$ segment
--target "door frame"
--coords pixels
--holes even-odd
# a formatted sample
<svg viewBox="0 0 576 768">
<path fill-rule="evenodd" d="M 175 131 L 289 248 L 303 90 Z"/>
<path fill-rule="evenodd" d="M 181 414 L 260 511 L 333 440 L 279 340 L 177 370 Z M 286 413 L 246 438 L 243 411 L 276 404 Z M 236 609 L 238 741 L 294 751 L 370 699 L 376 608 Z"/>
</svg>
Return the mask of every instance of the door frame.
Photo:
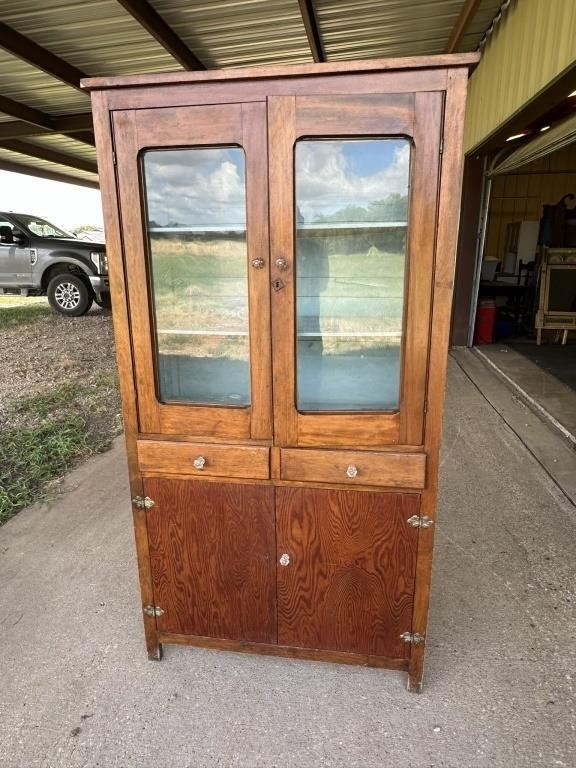
<svg viewBox="0 0 576 768">
<path fill-rule="evenodd" d="M 249 102 L 240 104 L 220 104 L 122 111 L 112 113 L 112 126 L 117 154 L 116 172 L 120 212 L 124 234 L 124 259 L 138 409 L 139 433 L 157 435 L 210 435 L 231 440 L 270 440 L 272 436 L 269 279 L 266 126 L 265 102 Z M 140 160 L 143 150 L 157 149 L 228 146 L 240 146 L 244 151 L 246 162 L 247 267 L 249 318 L 251 405 L 244 407 L 159 402 L 157 392 L 151 283 L 148 267 L 148 245 L 145 225 L 143 180 Z M 251 262 L 260 258 L 264 265 L 252 269 Z"/>
<path fill-rule="evenodd" d="M 270 96 L 269 104 L 271 279 L 283 287 L 272 294 L 272 329 L 274 393 L 275 444 L 283 446 L 350 446 L 365 447 L 400 445 L 416 448 L 423 444 L 427 368 L 429 345 L 437 219 L 437 203 L 440 179 L 443 94 L 437 91 L 424 92 L 315 96 Z M 400 402 L 397 412 L 302 413 L 296 409 L 296 384 L 295 271 L 292 267 L 295 257 L 294 147 L 297 140 L 313 136 L 325 138 L 394 137 L 408 138 L 412 143 L 408 234 L 407 238 L 403 345 L 402 352 Z M 280 255 L 290 267 L 280 270 L 275 263 Z"/>
</svg>

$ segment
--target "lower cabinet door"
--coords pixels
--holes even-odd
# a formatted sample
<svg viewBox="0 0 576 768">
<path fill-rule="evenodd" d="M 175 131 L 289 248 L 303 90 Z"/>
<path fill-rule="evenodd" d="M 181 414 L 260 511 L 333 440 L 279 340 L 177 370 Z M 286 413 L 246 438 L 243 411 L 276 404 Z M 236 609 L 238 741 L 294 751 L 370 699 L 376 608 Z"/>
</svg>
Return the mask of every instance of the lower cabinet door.
<svg viewBox="0 0 576 768">
<path fill-rule="evenodd" d="M 274 491 L 271 486 L 219 483 L 163 478 L 144 478 L 145 494 L 154 500 L 155 504 L 147 513 L 147 521 L 151 569 L 155 602 L 164 612 L 157 620 L 159 630 L 163 632 L 257 642 L 276 643 L 277 637 L 275 593 L 274 531 Z"/>
<path fill-rule="evenodd" d="M 418 532 L 406 520 L 419 511 L 419 495 L 281 487 L 276 489 L 277 541 L 278 644 L 284 645 L 401 658 L 409 656 L 409 646 L 400 638 L 400 634 L 411 629 Z"/>
</svg>

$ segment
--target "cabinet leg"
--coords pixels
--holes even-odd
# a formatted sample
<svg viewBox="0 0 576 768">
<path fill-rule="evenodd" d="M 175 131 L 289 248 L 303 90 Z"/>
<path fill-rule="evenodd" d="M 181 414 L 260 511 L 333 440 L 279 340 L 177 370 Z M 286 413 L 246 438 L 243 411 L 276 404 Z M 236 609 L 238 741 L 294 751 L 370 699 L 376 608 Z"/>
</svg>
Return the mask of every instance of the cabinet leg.
<svg viewBox="0 0 576 768">
<path fill-rule="evenodd" d="M 407 678 L 407 691 L 414 693 L 421 693 L 423 689 L 422 676 L 422 669 L 420 672 L 413 673 L 409 672 Z"/>
<path fill-rule="evenodd" d="M 157 642 L 152 645 L 147 642 L 148 658 L 151 661 L 160 661 L 162 658 L 162 644 Z"/>
</svg>

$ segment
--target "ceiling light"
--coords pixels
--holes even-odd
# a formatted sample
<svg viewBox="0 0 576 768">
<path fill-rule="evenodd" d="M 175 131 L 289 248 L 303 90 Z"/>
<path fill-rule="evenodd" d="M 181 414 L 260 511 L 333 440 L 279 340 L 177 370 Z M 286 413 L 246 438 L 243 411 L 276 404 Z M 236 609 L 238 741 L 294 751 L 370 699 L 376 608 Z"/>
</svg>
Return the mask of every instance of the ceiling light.
<svg viewBox="0 0 576 768">
<path fill-rule="evenodd" d="M 527 134 L 523 133 L 519 133 L 521 134 L 517 134 L 509 136 L 506 140 L 507 142 L 510 141 L 518 139 L 523 137 Z"/>
<path fill-rule="evenodd" d="M 572 97 L 576 96 L 576 90 L 572 91 L 568 96 L 568 97 Z"/>
<path fill-rule="evenodd" d="M 544 132 L 550 129 L 550 125 L 545 125 L 547 126 L 543 126 L 540 130 L 540 132 Z"/>
</svg>

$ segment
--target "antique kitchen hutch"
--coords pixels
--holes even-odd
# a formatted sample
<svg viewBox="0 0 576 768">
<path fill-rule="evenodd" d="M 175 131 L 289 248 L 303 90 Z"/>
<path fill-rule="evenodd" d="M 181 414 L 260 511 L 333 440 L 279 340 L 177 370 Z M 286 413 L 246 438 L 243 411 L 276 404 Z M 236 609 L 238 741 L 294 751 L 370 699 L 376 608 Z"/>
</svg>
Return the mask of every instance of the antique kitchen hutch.
<svg viewBox="0 0 576 768">
<path fill-rule="evenodd" d="M 438 461 L 460 189 L 461 141 L 467 79 L 475 54 L 408 59 L 90 79 L 103 202 L 146 639 L 150 658 L 160 658 L 162 642 L 379 666 L 407 671 L 411 690 L 421 689 L 437 490 Z"/>
</svg>

